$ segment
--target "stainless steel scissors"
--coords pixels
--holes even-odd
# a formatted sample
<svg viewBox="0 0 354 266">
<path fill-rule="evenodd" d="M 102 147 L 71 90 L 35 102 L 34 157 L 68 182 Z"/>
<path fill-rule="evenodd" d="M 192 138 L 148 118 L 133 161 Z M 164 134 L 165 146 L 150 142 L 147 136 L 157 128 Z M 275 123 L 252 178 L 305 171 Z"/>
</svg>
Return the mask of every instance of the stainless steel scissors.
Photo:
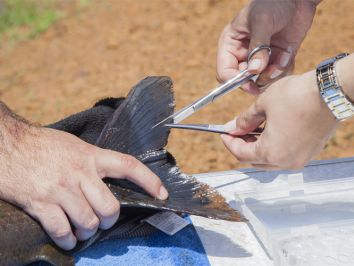
<svg viewBox="0 0 354 266">
<path fill-rule="evenodd" d="M 251 79 L 255 81 L 258 77 L 258 75 L 249 73 L 247 69 L 242 71 L 233 78 L 211 91 L 207 95 L 202 97 L 191 104 L 185 107 L 166 118 L 154 126 L 155 127 L 164 123 L 164 127 L 165 126 L 172 128 L 195 130 L 210 132 L 216 133 L 227 134 L 227 133 L 223 125 L 199 124 L 178 124 L 182 121 L 205 106 L 213 102 L 218 98 L 224 95 L 241 86 L 245 83 Z M 259 51 L 264 49 L 268 50 L 269 55 L 271 55 L 271 48 L 266 45 L 260 45 L 253 49 L 248 55 L 247 62 L 249 62 L 253 55 Z M 250 134 L 260 134 L 260 132 L 253 132 Z M 166 122 L 172 119 L 172 123 L 166 123 Z"/>
<path fill-rule="evenodd" d="M 214 133 L 225 134 L 229 134 L 226 130 L 224 126 L 225 125 L 207 124 L 175 124 L 168 123 L 164 124 L 164 126 L 172 128 L 183 129 L 201 131 Z M 262 133 L 263 129 L 262 128 L 258 128 L 253 131 L 247 134 L 248 135 L 259 135 Z"/>
</svg>

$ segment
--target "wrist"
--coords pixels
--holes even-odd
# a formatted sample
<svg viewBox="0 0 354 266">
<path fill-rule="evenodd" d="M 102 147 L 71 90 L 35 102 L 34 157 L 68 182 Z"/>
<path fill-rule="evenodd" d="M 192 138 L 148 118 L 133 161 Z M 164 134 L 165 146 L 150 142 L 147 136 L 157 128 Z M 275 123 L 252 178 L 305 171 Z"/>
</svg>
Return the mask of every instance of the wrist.
<svg viewBox="0 0 354 266">
<path fill-rule="evenodd" d="M 336 62 L 335 66 L 338 82 L 347 98 L 353 103 L 354 103 L 354 76 L 353 72 L 354 64 L 354 54 L 350 54 L 350 55 Z"/>
<path fill-rule="evenodd" d="M 305 97 L 311 101 L 306 103 L 313 107 L 308 109 L 310 110 L 309 111 L 315 113 L 313 114 L 319 115 L 317 119 L 321 119 L 320 117 L 325 120 L 329 123 L 338 124 L 339 122 L 334 116 L 321 96 L 318 86 L 317 81 L 316 71 L 312 70 L 301 75 L 302 79 L 302 81 L 305 85 L 303 89 L 309 91 L 304 95 L 304 99 Z"/>
<path fill-rule="evenodd" d="M 319 63 L 316 69 L 316 73 L 318 88 L 321 96 L 323 100 L 331 111 L 335 118 L 339 121 L 343 121 L 353 116 L 354 114 L 354 106 L 349 99 L 343 90 L 339 81 L 338 76 L 336 72 L 335 66 L 337 62 L 348 56 L 348 53 L 341 53 L 333 57 L 328 58 Z"/>
<path fill-rule="evenodd" d="M 24 119 L 18 116 L 11 111 L 4 103 L 0 101 L 0 136 L 1 136 L 0 140 L 0 144 L 4 151 L 10 151 L 17 147 L 21 143 L 23 142 L 25 137 L 31 132 L 33 127 Z"/>
</svg>

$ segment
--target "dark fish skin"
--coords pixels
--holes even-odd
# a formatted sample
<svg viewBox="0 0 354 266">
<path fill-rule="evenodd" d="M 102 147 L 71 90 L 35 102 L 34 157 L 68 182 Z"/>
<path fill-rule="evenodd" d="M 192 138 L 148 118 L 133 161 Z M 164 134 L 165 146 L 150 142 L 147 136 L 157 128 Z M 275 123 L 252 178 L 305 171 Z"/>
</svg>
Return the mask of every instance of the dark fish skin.
<svg viewBox="0 0 354 266">
<path fill-rule="evenodd" d="M 74 261 L 70 255 L 86 248 L 92 244 L 112 238 L 133 237 L 150 234 L 153 230 L 149 224 L 139 222 L 143 219 L 159 211 L 168 210 L 178 213 L 187 213 L 211 218 L 235 221 L 246 221 L 239 213 L 229 207 L 222 196 L 208 186 L 200 183 L 193 178 L 182 173 L 177 166 L 173 156 L 164 149 L 167 143 L 169 132 L 167 127 L 160 126 L 153 128 L 155 124 L 172 114 L 174 110 L 174 102 L 172 88 L 172 81 L 167 77 L 148 77 L 135 86 L 124 101 L 120 100 L 118 105 L 108 103 L 114 109 L 111 113 L 101 109 L 94 110 L 91 114 L 98 117 L 97 123 L 90 130 L 91 134 L 78 134 L 70 129 L 70 117 L 63 122 L 51 125 L 50 127 L 67 131 L 77 135 L 86 141 L 91 142 L 100 147 L 126 153 L 135 156 L 159 176 L 169 192 L 169 199 L 162 201 L 152 198 L 144 192 L 141 188 L 126 180 L 106 179 L 107 186 L 121 203 L 121 214 L 119 220 L 111 229 L 103 231 L 99 230 L 93 237 L 86 241 L 80 242 L 74 250 L 66 252 L 57 247 L 42 229 L 40 224 L 20 209 L 6 202 L 0 200 L 0 265 L 23 265 L 38 261 L 45 261 L 55 265 L 73 265 Z M 83 128 L 89 128 L 87 124 L 83 123 Z M 75 117 L 81 118 L 79 113 Z"/>
<path fill-rule="evenodd" d="M 38 223 L 20 209 L 6 202 L 0 200 L 0 265 L 22 265 L 37 261 L 44 260 L 54 265 L 73 265 L 74 261 L 72 257 L 62 252 L 54 245 Z"/>
</svg>

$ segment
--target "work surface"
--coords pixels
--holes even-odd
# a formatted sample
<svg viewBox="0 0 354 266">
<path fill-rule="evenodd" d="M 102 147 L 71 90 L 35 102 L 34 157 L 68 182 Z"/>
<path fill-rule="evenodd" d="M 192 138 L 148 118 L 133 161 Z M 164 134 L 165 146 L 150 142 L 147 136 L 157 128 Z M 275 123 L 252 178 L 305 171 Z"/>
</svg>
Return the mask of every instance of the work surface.
<svg viewBox="0 0 354 266">
<path fill-rule="evenodd" d="M 215 220 L 193 216 L 189 218 L 194 226 L 188 226 L 174 236 L 170 237 L 160 232 L 147 238 L 142 238 L 107 242 L 93 247 L 77 256 L 77 265 L 110 265 L 123 263 L 125 265 L 208 265 L 269 266 L 274 265 L 246 223 L 237 223 Z M 283 173 L 300 173 L 311 180 L 341 178 L 352 175 L 354 171 L 354 158 L 348 158 L 329 161 L 318 161 L 311 164 L 301 171 L 292 171 L 286 172 L 282 171 L 266 172 L 249 169 L 244 169 L 232 171 L 209 173 L 196 175 L 197 179 L 214 187 L 226 198 L 231 205 L 235 204 L 234 199 L 234 193 L 251 186 L 255 181 L 270 182 Z"/>
</svg>

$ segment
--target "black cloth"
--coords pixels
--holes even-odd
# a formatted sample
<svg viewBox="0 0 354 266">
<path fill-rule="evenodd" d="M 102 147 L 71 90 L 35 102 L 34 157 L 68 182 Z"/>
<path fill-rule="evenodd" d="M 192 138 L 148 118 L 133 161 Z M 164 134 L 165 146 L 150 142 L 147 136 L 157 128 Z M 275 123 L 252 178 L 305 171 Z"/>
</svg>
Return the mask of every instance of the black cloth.
<svg viewBox="0 0 354 266">
<path fill-rule="evenodd" d="M 98 101 L 92 108 L 87 110 L 74 114 L 55 123 L 45 126 L 47 127 L 63 131 L 70 133 L 91 144 L 94 144 L 99 136 L 103 128 L 110 119 L 114 112 L 119 106 L 123 102 L 124 98 L 109 98 Z"/>
</svg>

